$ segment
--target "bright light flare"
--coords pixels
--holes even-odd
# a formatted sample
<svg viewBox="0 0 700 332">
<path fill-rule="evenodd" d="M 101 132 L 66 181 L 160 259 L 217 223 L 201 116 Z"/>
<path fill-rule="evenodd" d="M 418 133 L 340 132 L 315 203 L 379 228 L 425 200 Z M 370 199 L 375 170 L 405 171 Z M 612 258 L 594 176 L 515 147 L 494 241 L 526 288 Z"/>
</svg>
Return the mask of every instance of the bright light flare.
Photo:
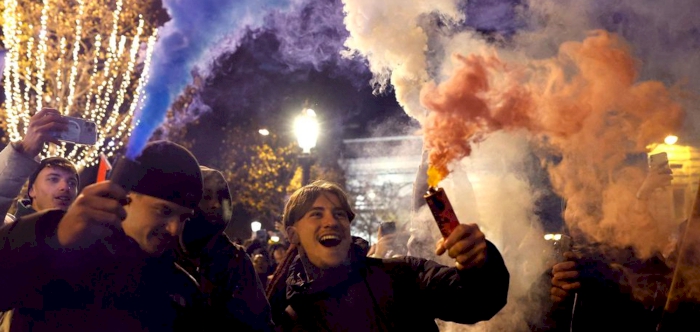
<svg viewBox="0 0 700 332">
<path fill-rule="evenodd" d="M 295 134 L 297 138 L 299 146 L 301 147 L 304 153 L 310 153 L 310 150 L 316 146 L 317 140 L 319 133 L 319 126 L 315 111 L 307 108 L 303 110 L 301 115 L 297 116 L 295 120 L 294 127 Z"/>
<path fill-rule="evenodd" d="M 545 240 L 550 241 L 557 241 L 561 240 L 562 236 L 562 234 L 545 234 L 544 237 Z"/>
<path fill-rule="evenodd" d="M 251 221 L 251 229 L 253 232 L 257 232 L 257 231 L 261 230 L 262 226 L 262 224 L 261 223 L 257 221 L 253 221 L 252 223 Z"/>
<path fill-rule="evenodd" d="M 264 136 L 268 136 L 270 133 L 268 129 L 262 128 L 264 129 L 259 129 L 258 131 L 260 135 Z"/>
<path fill-rule="evenodd" d="M 679 138 L 677 136 L 673 135 L 669 135 L 664 139 L 664 143 L 668 145 L 673 145 L 677 142 Z"/>
</svg>

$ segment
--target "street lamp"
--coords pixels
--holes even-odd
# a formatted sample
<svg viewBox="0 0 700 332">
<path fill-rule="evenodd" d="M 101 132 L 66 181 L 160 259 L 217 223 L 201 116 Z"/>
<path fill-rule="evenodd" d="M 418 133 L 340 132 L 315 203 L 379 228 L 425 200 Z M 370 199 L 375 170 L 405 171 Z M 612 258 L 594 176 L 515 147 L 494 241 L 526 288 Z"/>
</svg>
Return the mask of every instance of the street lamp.
<svg viewBox="0 0 700 332">
<path fill-rule="evenodd" d="M 253 221 L 252 223 L 251 221 L 251 229 L 253 233 L 254 234 L 258 231 L 262 229 L 262 225 L 261 223 L 257 221 Z"/>
<path fill-rule="evenodd" d="M 301 115 L 297 116 L 295 120 L 294 127 L 295 134 L 299 145 L 302 149 L 302 153 L 299 157 L 299 161 L 302 167 L 302 186 L 309 184 L 310 174 L 310 169 L 313 161 L 310 150 L 316 146 L 319 130 L 319 126 L 315 111 L 311 109 L 307 108 L 302 111 Z"/>
</svg>

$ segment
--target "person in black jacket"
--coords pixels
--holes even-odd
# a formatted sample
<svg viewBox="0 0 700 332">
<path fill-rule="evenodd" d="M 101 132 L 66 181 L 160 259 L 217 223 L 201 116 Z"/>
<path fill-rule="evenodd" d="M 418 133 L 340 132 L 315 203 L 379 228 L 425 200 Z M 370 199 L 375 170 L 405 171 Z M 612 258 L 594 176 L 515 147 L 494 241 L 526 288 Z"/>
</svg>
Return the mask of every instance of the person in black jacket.
<svg viewBox="0 0 700 332">
<path fill-rule="evenodd" d="M 255 331 L 271 331 L 273 327 L 269 304 L 265 296 L 263 286 L 257 275 L 250 257 L 246 253 L 244 248 L 233 243 L 223 231 L 231 219 L 231 197 L 227 182 L 219 171 L 201 165 L 204 186 L 203 196 L 195 213 L 185 224 L 178 252 L 178 264 L 197 280 L 211 307 L 207 318 L 221 329 Z"/>
<path fill-rule="evenodd" d="M 196 284 L 174 264 L 173 253 L 185 219 L 191 216 L 202 195 L 202 181 L 198 163 L 189 151 L 174 143 L 160 141 L 149 143 L 137 159 L 146 172 L 129 194 L 117 184 L 107 181 L 87 186 L 67 211 L 49 210 L 26 216 L 0 229 L 0 311 L 14 309 L 10 325 L 10 331 L 158 331 L 189 330 L 202 325 L 198 318 L 207 309 Z"/>
<path fill-rule="evenodd" d="M 288 237 L 294 248 L 289 248 L 287 260 L 277 270 L 268 288 L 275 321 L 281 330 L 332 331 L 438 331 L 435 319 L 471 324 L 490 319 L 505 305 L 509 286 L 509 274 L 498 251 L 484 236 L 477 226 L 462 224 L 446 239 L 438 241 L 437 254 L 446 253 L 455 260 L 455 267 L 444 266 L 432 261 L 411 257 L 380 259 L 366 257 L 366 251 L 351 242 L 350 224 L 354 217 L 347 196 L 337 185 L 323 181 L 317 181 L 296 191 L 286 205 L 283 221 L 287 228 Z"/>
</svg>

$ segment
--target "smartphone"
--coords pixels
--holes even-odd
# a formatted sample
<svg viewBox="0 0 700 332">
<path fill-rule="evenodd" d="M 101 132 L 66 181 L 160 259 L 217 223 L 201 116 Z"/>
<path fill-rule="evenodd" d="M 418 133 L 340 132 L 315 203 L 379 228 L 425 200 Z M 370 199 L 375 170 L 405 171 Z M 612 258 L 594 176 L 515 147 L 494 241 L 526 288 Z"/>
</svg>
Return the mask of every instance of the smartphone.
<svg viewBox="0 0 700 332">
<path fill-rule="evenodd" d="M 68 121 L 67 130 L 54 133 L 54 137 L 60 141 L 83 145 L 94 145 L 97 140 L 97 136 L 96 123 L 85 119 L 74 117 L 62 116 Z"/>
<path fill-rule="evenodd" d="M 553 248 L 553 252 L 554 258 L 558 261 L 564 261 L 564 253 L 571 250 L 572 244 L 572 238 L 569 236 L 561 234 L 557 234 L 545 239 L 550 242 Z"/>
<path fill-rule="evenodd" d="M 655 154 L 649 156 L 649 167 L 652 169 L 659 169 L 664 167 L 668 167 L 668 156 L 666 152 L 663 152 Z"/>
<path fill-rule="evenodd" d="M 396 223 L 394 222 L 384 222 L 380 224 L 380 227 L 382 235 L 387 235 L 392 234 L 396 232 Z"/>
</svg>

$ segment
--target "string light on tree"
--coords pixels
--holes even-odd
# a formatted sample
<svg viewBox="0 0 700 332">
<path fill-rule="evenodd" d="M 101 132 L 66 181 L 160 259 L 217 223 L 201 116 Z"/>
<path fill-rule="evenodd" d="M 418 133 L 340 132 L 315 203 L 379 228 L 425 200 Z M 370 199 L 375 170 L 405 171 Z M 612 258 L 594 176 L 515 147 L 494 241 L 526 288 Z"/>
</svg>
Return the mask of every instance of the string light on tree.
<svg viewBox="0 0 700 332">
<path fill-rule="evenodd" d="M 6 48 L 4 75 L 5 101 L 4 106 L 6 131 L 11 141 L 20 140 L 25 134 L 31 115 L 45 107 L 57 108 L 63 115 L 85 118 L 98 123 L 97 144 L 93 146 L 76 145 L 68 143 L 46 146 L 40 157 L 59 156 L 68 158 L 80 168 L 97 164 L 100 151 L 110 157 L 117 152 L 131 133 L 131 123 L 133 116 L 144 100 L 143 90 L 147 82 L 153 48 L 156 38 L 157 30 L 141 16 L 151 7 L 150 1 L 130 0 L 78 0 L 74 2 L 47 0 L 18 4 L 18 0 L 5 0 L 3 14 L 3 42 Z"/>
</svg>

